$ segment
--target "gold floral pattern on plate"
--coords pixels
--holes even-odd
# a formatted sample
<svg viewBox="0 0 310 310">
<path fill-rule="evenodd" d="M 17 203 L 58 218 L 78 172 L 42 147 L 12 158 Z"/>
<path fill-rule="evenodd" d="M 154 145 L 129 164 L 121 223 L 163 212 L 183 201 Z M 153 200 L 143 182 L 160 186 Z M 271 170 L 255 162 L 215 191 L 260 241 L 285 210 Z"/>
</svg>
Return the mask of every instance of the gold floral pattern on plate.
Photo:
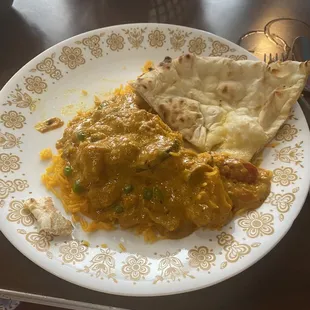
<svg viewBox="0 0 310 310">
<path fill-rule="evenodd" d="M 158 48 L 163 46 L 166 41 L 166 37 L 163 31 L 157 29 L 152 31 L 151 31 L 148 36 L 148 41 L 151 47 L 153 47 Z"/>
<path fill-rule="evenodd" d="M 25 122 L 26 118 L 19 112 L 17 112 L 13 110 L 14 111 L 5 111 L 0 117 L 0 123 L 3 123 L 4 126 L 8 128 L 10 128 L 14 130 L 17 129 L 22 129 L 25 124 Z"/>
<path fill-rule="evenodd" d="M 46 81 L 39 76 L 31 76 L 25 78 L 25 82 L 24 83 L 27 90 L 32 92 L 33 93 L 41 94 L 46 91 L 48 86 L 47 85 Z"/>
<path fill-rule="evenodd" d="M 226 262 L 221 263 L 221 269 L 225 268 L 227 266 L 227 262 L 234 263 L 236 262 L 243 257 L 251 252 L 251 247 L 248 245 L 244 243 L 243 244 L 236 241 L 232 235 L 225 232 L 221 232 L 221 234 L 217 236 L 218 241 L 219 245 L 223 246 L 224 251 L 226 252 L 225 255 Z"/>
<path fill-rule="evenodd" d="M 18 170 L 20 167 L 20 158 L 17 156 L 10 153 L 1 153 L 0 156 L 0 171 L 4 173 L 13 172 L 16 170 Z"/>
<path fill-rule="evenodd" d="M 78 242 L 79 241 L 72 240 L 60 246 L 59 251 L 61 254 L 59 255 L 62 259 L 64 263 L 73 263 L 74 266 L 76 262 L 80 262 L 84 260 L 86 256 L 87 247 L 84 245 Z"/>
<path fill-rule="evenodd" d="M 89 273 L 93 272 L 94 273 L 96 278 L 104 279 L 102 278 L 106 276 L 110 279 L 111 279 L 116 283 L 118 282 L 115 278 L 116 274 L 115 273 L 115 260 L 113 256 L 113 255 L 117 254 L 109 249 L 100 249 L 100 253 L 96 255 L 90 260 L 91 264 L 90 266 L 85 266 L 83 270 L 77 272 L 84 272 Z"/>
<path fill-rule="evenodd" d="M 199 37 L 195 37 L 189 41 L 188 46 L 188 50 L 191 54 L 192 53 L 199 55 L 202 54 L 205 50 L 207 46 L 206 42 L 200 35 Z"/>
<path fill-rule="evenodd" d="M 277 168 L 273 170 L 273 173 L 272 182 L 276 183 L 278 187 L 278 185 L 284 186 L 288 186 L 292 184 L 298 179 L 297 172 L 292 169 L 293 168 L 287 167 L 280 167 L 282 168 Z"/>
<path fill-rule="evenodd" d="M 274 233 L 273 222 L 274 218 L 272 214 L 259 212 L 255 210 L 252 210 L 248 212 L 245 216 L 238 220 L 238 225 L 245 231 L 246 231 L 248 237 L 252 238 L 256 238 L 260 236 L 268 235 L 272 235 Z"/>
<path fill-rule="evenodd" d="M 0 180 L 0 198 L 3 199 L 7 197 L 8 197 L 9 194 L 18 191 L 20 192 L 29 187 L 27 180 L 16 179 L 12 181 L 8 180 L 8 181 L 1 179 Z"/>
<path fill-rule="evenodd" d="M 299 187 L 295 188 L 294 188 L 291 193 L 283 193 L 285 194 L 271 192 L 267 199 L 266 199 L 265 203 L 269 203 L 273 206 L 275 206 L 280 213 L 285 213 L 289 211 L 292 205 L 295 200 L 295 192 L 296 194 L 299 190 Z"/>
<path fill-rule="evenodd" d="M 84 46 L 88 47 L 94 57 L 98 58 L 103 56 L 103 51 L 100 45 L 100 41 L 101 39 L 99 35 L 92 35 L 92 36 L 85 38 L 81 41 L 77 41 L 74 43 L 80 44 L 81 42 Z"/>
<path fill-rule="evenodd" d="M 275 152 L 274 156 L 276 162 L 278 160 L 285 163 L 293 163 L 296 165 L 298 165 L 303 168 L 302 162 L 304 158 L 303 155 L 304 150 L 302 148 L 303 141 L 299 143 L 294 144 L 296 145 L 294 146 L 288 146 L 283 148 L 279 150 L 275 148 Z"/>
<path fill-rule="evenodd" d="M 150 263 L 148 262 L 148 258 L 138 255 L 136 256 L 132 255 L 127 257 L 125 262 L 123 262 L 122 271 L 123 275 L 124 274 L 125 278 L 129 279 L 133 281 L 138 281 L 145 278 L 150 272 Z"/>
<path fill-rule="evenodd" d="M 46 255 L 49 259 L 53 259 L 54 256 L 52 252 L 48 251 L 47 250 Z"/>
<path fill-rule="evenodd" d="M 146 27 L 142 28 L 137 28 L 123 29 L 123 31 L 127 37 L 128 42 L 131 44 L 132 48 L 138 49 L 143 46 L 142 45 L 142 44 L 144 41 L 144 34 L 146 31 Z"/>
<path fill-rule="evenodd" d="M 14 135 L 8 132 L 2 133 L 1 131 L 0 133 L 0 147 L 4 149 L 10 149 L 16 147 L 20 148 L 20 144 L 22 144 L 21 137 L 17 137 Z"/>
<path fill-rule="evenodd" d="M 4 200 L 0 200 L 0 208 L 3 208 L 5 204 L 5 201 Z"/>
<path fill-rule="evenodd" d="M 225 244 L 229 244 L 234 241 L 234 237 L 232 235 L 228 234 L 225 232 L 221 232 L 221 234 L 219 235 L 217 235 L 218 243 L 219 245 L 224 246 Z"/>
<path fill-rule="evenodd" d="M 44 231 L 40 231 L 42 232 L 30 232 L 26 234 L 26 240 L 37 250 L 41 252 L 45 252 L 49 250 L 51 244 L 49 243 L 53 240 L 53 236 L 52 236 L 48 234 Z"/>
<path fill-rule="evenodd" d="M 62 49 L 61 55 L 59 56 L 59 60 L 67 66 L 72 70 L 73 70 L 82 65 L 86 62 L 82 52 L 81 48 L 77 47 L 74 47 L 64 46 Z"/>
<path fill-rule="evenodd" d="M 35 222 L 34 216 L 32 214 L 29 210 L 24 208 L 23 206 L 23 202 L 16 200 L 14 200 L 10 202 L 8 211 L 7 220 L 11 222 L 17 222 L 17 224 L 21 224 L 24 226 L 32 226 Z"/>
<path fill-rule="evenodd" d="M 285 125 L 282 125 L 275 137 L 275 140 L 280 141 L 287 142 L 291 141 L 295 138 L 297 137 L 298 131 L 295 126 L 296 125 L 287 124 L 283 124 Z"/>
<path fill-rule="evenodd" d="M 35 66 L 38 71 L 44 72 L 49 75 L 52 79 L 60 80 L 63 76 L 61 72 L 61 70 L 57 69 L 55 65 L 54 59 L 56 55 L 54 52 L 51 56 L 52 57 L 47 57 Z"/>
<path fill-rule="evenodd" d="M 177 30 L 169 29 L 170 41 L 171 46 L 174 51 L 181 51 L 182 48 L 185 44 L 187 39 L 191 33 L 192 32 L 186 32 L 182 30 Z"/>
<path fill-rule="evenodd" d="M 230 55 L 229 58 L 234 60 L 237 61 L 242 60 L 246 60 L 248 59 L 246 55 Z"/>
<path fill-rule="evenodd" d="M 221 56 L 226 53 L 229 52 L 230 49 L 228 45 L 225 44 L 220 42 L 221 41 L 213 41 L 212 44 L 212 50 L 210 56 Z"/>
<path fill-rule="evenodd" d="M 156 276 L 154 282 L 153 280 L 154 285 L 160 281 L 167 281 L 168 283 L 172 281 L 179 281 L 183 278 L 196 278 L 192 275 L 188 273 L 190 272 L 184 270 L 184 266 L 180 259 L 175 256 L 179 253 L 178 252 L 172 253 L 171 254 L 167 251 L 165 255 L 160 255 L 161 259 L 158 266 L 158 271 L 160 271 L 160 275 Z"/>
<path fill-rule="evenodd" d="M 212 250 L 205 246 L 196 247 L 193 249 L 189 250 L 188 255 L 189 260 L 189 264 L 191 267 L 203 270 L 209 270 L 214 263 L 216 259 L 216 257 Z"/>
<path fill-rule="evenodd" d="M 251 249 L 249 245 L 245 244 L 242 244 L 237 241 L 233 241 L 232 243 L 224 246 L 224 250 L 226 251 L 225 257 L 228 262 L 232 263 L 236 262 L 244 256 L 250 253 Z"/>
<path fill-rule="evenodd" d="M 36 102 L 39 101 L 34 99 L 27 93 L 22 91 L 22 90 L 18 84 L 17 83 L 15 90 L 15 92 L 12 91 L 8 97 L 8 98 L 7 102 L 2 105 L 15 106 L 19 108 L 28 108 L 31 110 L 29 111 L 34 111 L 36 108 Z"/>
<path fill-rule="evenodd" d="M 125 42 L 123 37 L 119 34 L 113 33 L 110 35 L 109 35 L 106 41 L 108 47 L 113 51 L 119 51 L 123 49 L 124 47 Z"/>
</svg>

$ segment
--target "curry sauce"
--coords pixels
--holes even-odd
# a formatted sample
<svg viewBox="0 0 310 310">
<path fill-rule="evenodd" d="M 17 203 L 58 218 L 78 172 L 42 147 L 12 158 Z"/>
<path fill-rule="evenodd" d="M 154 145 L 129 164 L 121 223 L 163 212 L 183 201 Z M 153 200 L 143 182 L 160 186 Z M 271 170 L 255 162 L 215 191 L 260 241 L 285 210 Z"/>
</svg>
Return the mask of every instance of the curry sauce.
<svg viewBox="0 0 310 310">
<path fill-rule="evenodd" d="M 110 100 L 96 105 L 93 109 L 79 114 L 68 124 L 63 136 L 56 144 L 61 156 L 62 171 L 58 179 L 67 183 L 62 187 L 56 180 L 49 188 L 60 188 L 59 195 L 69 211 L 76 214 L 81 213 L 94 221 L 99 227 L 115 228 L 119 226 L 124 229 L 134 228 L 140 233 L 150 233 L 169 238 L 183 238 L 200 227 L 219 229 L 227 223 L 236 212 L 260 206 L 270 193 L 270 172 L 257 168 L 249 163 L 231 159 L 224 155 L 205 153 L 199 154 L 184 147 L 181 135 L 171 130 L 158 116 L 138 107 L 135 103 L 135 95 L 119 95 Z M 69 196 L 84 202 L 78 208 L 70 207 L 70 203 L 66 200 Z M 54 172 L 51 168 L 45 175 L 45 185 Z M 63 192 L 68 189 L 70 194 Z"/>
</svg>

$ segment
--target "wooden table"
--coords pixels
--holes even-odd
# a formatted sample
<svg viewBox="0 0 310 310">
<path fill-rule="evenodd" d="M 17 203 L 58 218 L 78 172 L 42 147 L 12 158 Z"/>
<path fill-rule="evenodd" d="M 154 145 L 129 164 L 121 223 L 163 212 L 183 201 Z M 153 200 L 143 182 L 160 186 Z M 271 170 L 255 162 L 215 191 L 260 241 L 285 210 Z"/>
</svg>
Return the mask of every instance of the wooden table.
<svg viewBox="0 0 310 310">
<path fill-rule="evenodd" d="M 71 36 L 93 29 L 118 24 L 136 22 L 164 22 L 184 25 L 209 31 L 235 42 L 245 33 L 251 30 L 262 29 L 267 22 L 273 19 L 283 17 L 296 18 L 310 24 L 310 0 L 304 0 L 190 0 L 104 0 L 15 0 L 13 10 L 0 17 L 0 87 L 2 87 L 14 73 L 35 56 L 49 47 Z M 310 239 L 309 221 L 310 217 L 310 196 L 292 228 L 282 241 L 264 258 L 246 271 L 220 284 L 195 292 L 165 297 L 145 298 L 120 297 L 91 291 L 74 285 L 53 276 L 31 262 L 21 254 L 0 234 L 0 294 L 34 302 L 57 305 L 74 309 L 111 309 L 107 306 L 129 309 L 239 309 L 263 310 L 274 309 L 292 309 L 305 310 L 310 309 Z M 310 36 L 310 29 L 300 23 L 290 21 L 275 24 L 272 30 L 290 43 L 294 37 L 300 34 Z"/>
</svg>

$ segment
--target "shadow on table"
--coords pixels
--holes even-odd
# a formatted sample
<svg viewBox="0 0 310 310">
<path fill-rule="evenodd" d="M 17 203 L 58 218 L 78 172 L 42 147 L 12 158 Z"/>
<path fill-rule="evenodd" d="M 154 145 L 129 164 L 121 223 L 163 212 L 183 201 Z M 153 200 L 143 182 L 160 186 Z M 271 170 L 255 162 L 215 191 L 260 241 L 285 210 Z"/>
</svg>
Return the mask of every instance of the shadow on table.
<svg viewBox="0 0 310 310">
<path fill-rule="evenodd" d="M 201 0 L 133 0 L 129 1 L 119 0 L 91 1 L 77 0 L 75 1 L 69 1 L 65 3 L 68 9 L 74 17 L 74 20 L 78 20 L 79 27 L 85 31 L 85 27 L 89 30 L 113 25 L 131 23 L 145 23 L 150 22 L 176 24 L 187 26 L 192 26 L 197 18 L 201 13 Z"/>
<path fill-rule="evenodd" d="M 8 80 L 25 64 L 35 56 L 44 50 L 44 40 L 45 34 L 37 28 L 37 26 L 28 22 L 20 13 L 13 8 L 11 8 L 6 15 L 0 18 L 0 35 L 1 39 L 0 48 L 0 66 L 1 70 L 0 75 L 0 90 Z"/>
</svg>

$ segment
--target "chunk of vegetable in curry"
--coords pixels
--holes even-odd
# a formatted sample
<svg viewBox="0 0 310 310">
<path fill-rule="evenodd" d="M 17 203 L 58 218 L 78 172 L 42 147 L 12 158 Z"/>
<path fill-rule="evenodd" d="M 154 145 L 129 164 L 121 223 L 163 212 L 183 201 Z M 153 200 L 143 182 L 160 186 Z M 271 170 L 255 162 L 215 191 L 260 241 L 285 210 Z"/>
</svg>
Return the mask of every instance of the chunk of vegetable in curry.
<svg viewBox="0 0 310 310">
<path fill-rule="evenodd" d="M 56 117 L 52 117 L 52 118 L 46 120 L 38 123 L 35 125 L 35 129 L 40 132 L 43 133 L 59 128 L 63 126 L 64 124 L 64 123 L 60 118 Z"/>
<path fill-rule="evenodd" d="M 105 104 L 104 109 L 100 106 L 76 116 L 69 124 L 57 145 L 64 162 L 64 176 L 71 185 L 72 191 L 88 202 L 78 211 L 97 222 L 106 223 L 116 227 L 119 225 L 122 229 L 137 228 L 140 233 L 149 230 L 168 238 L 181 238 L 188 235 L 200 227 L 219 229 L 228 222 L 235 212 L 260 206 L 268 195 L 270 190 L 270 172 L 257 168 L 251 164 L 229 158 L 223 155 L 204 153 L 198 154 L 192 150 L 184 149 L 180 133 L 171 130 L 158 116 L 137 107 L 134 103 L 133 97 L 122 95 Z"/>
</svg>

